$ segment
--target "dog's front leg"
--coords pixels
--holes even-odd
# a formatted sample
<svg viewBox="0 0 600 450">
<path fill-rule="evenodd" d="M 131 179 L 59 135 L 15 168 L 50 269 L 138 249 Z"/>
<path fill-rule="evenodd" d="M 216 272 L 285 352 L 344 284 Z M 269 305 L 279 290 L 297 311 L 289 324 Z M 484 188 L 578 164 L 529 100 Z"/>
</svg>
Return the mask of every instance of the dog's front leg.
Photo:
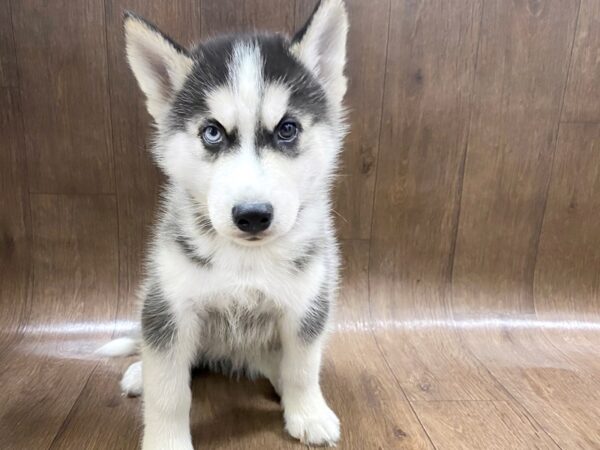
<svg viewBox="0 0 600 450">
<path fill-rule="evenodd" d="M 308 338 L 302 334 L 299 320 L 289 319 L 282 324 L 281 333 L 283 353 L 280 376 L 282 401 L 286 428 L 289 434 L 307 444 L 322 445 L 333 445 L 338 441 L 340 434 L 340 427 L 338 418 L 327 404 L 322 394 L 319 382 L 319 376 L 323 341 L 322 337 Z"/>
<path fill-rule="evenodd" d="M 144 428 L 142 450 L 193 450 L 190 431 L 190 422 L 191 392 L 190 385 L 191 369 L 190 358 L 174 347 L 167 350 L 145 347 L 142 352 L 143 370 Z"/>
</svg>

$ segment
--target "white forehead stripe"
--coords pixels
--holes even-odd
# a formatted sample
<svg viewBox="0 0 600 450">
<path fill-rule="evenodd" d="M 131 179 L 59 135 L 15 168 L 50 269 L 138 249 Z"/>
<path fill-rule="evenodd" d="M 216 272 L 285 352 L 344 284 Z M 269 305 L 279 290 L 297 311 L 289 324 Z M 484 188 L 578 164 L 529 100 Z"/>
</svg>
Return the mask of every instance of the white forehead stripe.
<svg viewBox="0 0 600 450">
<path fill-rule="evenodd" d="M 241 42 L 234 46 L 230 67 L 230 82 L 233 90 L 235 103 L 237 112 L 237 123 L 240 134 L 240 140 L 242 144 L 254 142 L 255 127 L 259 112 L 263 88 L 263 64 L 259 47 L 253 43 Z"/>
<path fill-rule="evenodd" d="M 261 119 L 264 126 L 268 129 L 272 130 L 277 126 L 287 111 L 290 94 L 290 92 L 288 88 L 281 84 L 277 83 L 278 84 L 270 84 L 266 87 L 263 99 Z"/>
<path fill-rule="evenodd" d="M 254 143 L 255 130 L 260 120 L 262 126 L 271 130 L 275 128 L 287 112 L 290 95 L 290 90 L 284 84 L 275 82 L 266 85 L 263 76 L 263 62 L 259 48 L 255 43 L 241 42 L 234 46 L 229 64 L 229 79 L 227 84 L 216 89 L 207 95 L 207 103 L 212 116 L 222 124 L 225 129 L 229 132 L 236 128 L 242 145 Z"/>
<path fill-rule="evenodd" d="M 249 139 L 254 135 L 254 129 L 261 101 L 263 86 L 263 64 L 259 48 L 254 43 L 240 42 L 234 46 L 229 62 L 229 70 L 228 83 L 214 90 L 207 95 L 207 103 L 212 116 L 222 124 L 229 133 L 236 127 L 239 131 L 242 141 Z"/>
<path fill-rule="evenodd" d="M 207 106 L 213 117 L 216 120 L 224 127 L 227 132 L 231 132 L 237 125 L 237 113 L 235 105 L 235 98 L 229 86 L 225 85 L 209 93 L 207 97 Z"/>
</svg>

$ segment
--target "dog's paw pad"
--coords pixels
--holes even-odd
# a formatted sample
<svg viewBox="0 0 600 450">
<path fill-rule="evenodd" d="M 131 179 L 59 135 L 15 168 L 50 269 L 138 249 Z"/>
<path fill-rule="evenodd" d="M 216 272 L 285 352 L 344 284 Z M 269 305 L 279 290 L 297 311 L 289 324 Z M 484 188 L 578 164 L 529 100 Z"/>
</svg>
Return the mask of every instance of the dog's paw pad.
<svg viewBox="0 0 600 450">
<path fill-rule="evenodd" d="M 333 411 L 325 405 L 317 411 L 313 411 L 309 414 L 304 413 L 302 414 L 286 414 L 286 429 L 289 434 L 306 444 L 315 445 L 323 445 L 334 446 L 338 441 L 340 437 L 340 424 L 339 420 Z"/>
<path fill-rule="evenodd" d="M 136 397 L 142 395 L 142 362 L 140 361 L 130 365 L 124 374 L 120 383 L 123 393 L 131 397 Z"/>
</svg>

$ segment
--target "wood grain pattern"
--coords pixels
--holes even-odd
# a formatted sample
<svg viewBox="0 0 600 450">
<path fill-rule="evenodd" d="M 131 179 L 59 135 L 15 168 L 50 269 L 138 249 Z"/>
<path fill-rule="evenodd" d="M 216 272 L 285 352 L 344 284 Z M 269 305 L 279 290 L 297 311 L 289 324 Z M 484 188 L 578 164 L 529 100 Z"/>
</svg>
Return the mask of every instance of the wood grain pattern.
<svg viewBox="0 0 600 450">
<path fill-rule="evenodd" d="M 14 44 L 11 10 L 10 2 L 7 1 L 0 4 L 0 87 L 16 87 L 18 84 L 18 77 Z"/>
<path fill-rule="evenodd" d="M 445 294 L 453 248 L 454 230 L 457 218 L 461 168 L 466 143 L 470 105 L 470 90 L 473 78 L 481 12 L 481 1 L 466 2 L 462 8 L 455 8 L 451 3 L 428 2 L 392 2 L 391 24 L 383 115 L 372 233 L 371 274 L 372 302 L 377 305 L 377 311 L 387 318 L 393 317 L 443 314 L 447 309 Z M 427 307 L 420 306 L 425 298 Z"/>
<path fill-rule="evenodd" d="M 103 2 L 99 0 L 84 2 L 56 1 L 50 4 L 41 0 L 27 0 L 11 3 L 22 96 L 30 191 L 45 193 L 113 193 L 114 188 L 107 78 L 106 49 Z"/>
<path fill-rule="evenodd" d="M 562 124 L 552 172 L 544 221 L 541 232 L 535 275 L 534 289 L 537 313 L 546 318 L 562 320 L 566 319 L 596 321 L 600 310 L 600 252 L 598 248 L 597 228 L 600 223 L 600 125 L 584 124 Z"/>
<path fill-rule="evenodd" d="M 550 60 L 568 61 L 577 14 L 577 3 L 553 0 L 545 2 L 519 2 L 487 1 L 483 12 L 472 116 L 464 174 L 459 223 L 453 269 L 453 309 L 456 315 L 478 315 L 490 310 L 499 313 L 532 313 L 534 308 L 531 288 L 536 249 L 541 225 L 565 82 L 568 64 L 549 64 Z"/>
<path fill-rule="evenodd" d="M 48 448 L 97 362 L 90 356 L 95 348 L 109 337 L 116 308 L 117 254 L 115 202 L 111 196 L 76 196 L 36 195 L 31 198 L 32 222 L 32 250 L 33 282 L 29 314 L 23 326 L 23 338 L 3 355 L 0 377 L 0 402 L 2 406 L 0 424 L 0 448 Z"/>
<path fill-rule="evenodd" d="M 569 79 L 565 96 L 563 115 L 562 119 L 568 121 L 600 121 L 600 113 L 597 106 L 600 101 L 600 85 L 598 81 L 598 74 L 600 70 L 600 50 L 597 45 L 600 40 L 600 3 L 593 0 L 581 0 L 577 28 L 574 41 L 570 68 Z"/>
<path fill-rule="evenodd" d="M 438 448 L 451 449 L 523 449 L 560 449 L 539 427 L 534 425 L 508 402 L 486 401 L 454 401 L 452 402 L 419 402 L 415 404 L 415 409 L 420 416 L 434 443 Z"/>
<path fill-rule="evenodd" d="M 202 31 L 203 37 L 210 37 L 220 33 L 247 32 L 262 30 L 278 32 L 282 31 L 291 34 L 294 28 L 294 2 L 290 1 L 270 0 L 226 0 L 222 1 L 206 1 L 202 3 Z"/>
<path fill-rule="evenodd" d="M 16 89 L 0 88 L 0 136 L 2 136 L 2 149 L 0 153 L 0 331 L 0 350 L 6 342 L 15 338 L 24 315 L 27 310 L 29 298 L 28 293 L 30 277 L 30 228 L 29 205 L 25 156 L 23 152 L 23 134 L 19 95 Z"/>
<path fill-rule="evenodd" d="M 563 351 L 568 350 L 568 346 L 557 347 L 538 329 L 519 329 L 499 328 L 463 333 L 464 343 L 486 367 L 489 372 L 503 387 L 511 399 L 514 406 L 525 411 L 533 427 L 539 427 L 561 448 L 597 448 L 600 444 L 600 432 L 594 424 L 600 420 L 600 410 L 598 398 L 598 377 L 592 361 L 598 356 L 588 352 L 583 364 L 577 368 Z M 565 337 L 569 336 L 577 338 L 582 332 L 567 333 L 559 331 Z"/>
</svg>

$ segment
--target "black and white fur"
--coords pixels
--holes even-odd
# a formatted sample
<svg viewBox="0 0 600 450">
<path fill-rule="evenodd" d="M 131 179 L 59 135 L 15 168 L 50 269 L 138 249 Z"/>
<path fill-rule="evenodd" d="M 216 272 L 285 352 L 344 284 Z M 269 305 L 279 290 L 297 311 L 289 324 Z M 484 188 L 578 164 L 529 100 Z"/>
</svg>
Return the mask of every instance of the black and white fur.
<svg viewBox="0 0 600 450">
<path fill-rule="evenodd" d="M 127 394 L 144 396 L 143 449 L 192 449 L 189 416 L 191 402 L 190 371 L 196 365 L 267 377 L 281 396 L 287 432 L 306 443 L 335 445 L 340 435 L 339 421 L 322 396 L 319 379 L 322 350 L 338 283 L 339 258 L 330 209 L 330 189 L 345 131 L 342 100 L 347 87 L 344 74 L 347 16 L 343 0 L 322 0 L 305 26 L 291 39 L 274 33 L 223 37 L 205 42 L 188 51 L 145 20 L 129 12 L 124 18 L 128 61 L 144 94 L 157 131 L 153 149 L 155 160 L 168 177 L 163 206 L 149 254 L 148 272 L 143 291 L 141 361 L 131 365 L 120 383 Z M 256 233 L 243 232 L 231 217 L 234 206 L 259 203 L 272 205 L 272 220 L 266 230 Z M 133 340 L 120 339 L 101 349 L 106 354 L 124 354 L 132 351 Z M 280 131 L 286 121 L 294 124 L 287 134 Z M 216 145 L 213 140 L 218 133 L 221 139 Z M 286 138 L 295 129 L 293 139 Z"/>
</svg>

